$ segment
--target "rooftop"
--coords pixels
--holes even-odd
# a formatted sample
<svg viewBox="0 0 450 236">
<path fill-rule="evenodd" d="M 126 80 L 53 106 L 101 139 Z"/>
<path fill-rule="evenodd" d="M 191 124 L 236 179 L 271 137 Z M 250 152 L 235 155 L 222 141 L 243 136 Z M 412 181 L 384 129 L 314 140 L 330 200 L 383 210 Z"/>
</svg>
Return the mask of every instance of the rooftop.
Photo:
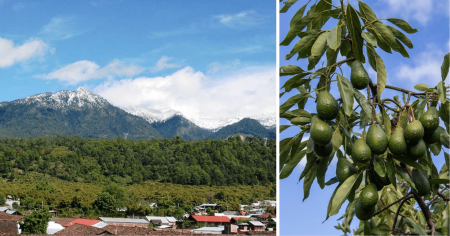
<svg viewBox="0 0 450 236">
<path fill-rule="evenodd" d="M 231 220 L 227 217 L 219 216 L 207 216 L 193 215 L 192 218 L 193 218 L 198 222 L 214 222 L 218 223 L 220 222 L 225 223 L 229 223 L 230 221 Z"/>
<path fill-rule="evenodd" d="M 143 219 L 138 219 L 120 218 L 103 217 L 99 217 L 99 219 L 107 223 L 129 223 L 144 224 L 148 224 L 149 222 L 147 220 Z"/>
</svg>

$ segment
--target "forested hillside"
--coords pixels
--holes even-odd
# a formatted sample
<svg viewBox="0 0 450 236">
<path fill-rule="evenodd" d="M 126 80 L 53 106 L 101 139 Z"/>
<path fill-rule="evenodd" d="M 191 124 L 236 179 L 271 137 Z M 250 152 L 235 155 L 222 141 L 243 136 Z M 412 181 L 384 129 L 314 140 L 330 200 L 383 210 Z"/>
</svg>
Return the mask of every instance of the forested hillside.
<svg viewBox="0 0 450 236">
<path fill-rule="evenodd" d="M 276 157 L 275 152 L 276 148 L 275 140 L 247 137 L 244 142 L 240 137 L 232 137 L 227 140 L 186 141 L 179 137 L 168 139 L 157 139 L 137 141 L 121 139 L 88 139 L 76 137 L 57 136 L 59 137 L 45 137 L 29 139 L 0 139 L 0 173 L 3 177 L 13 181 L 19 173 L 36 172 L 47 174 L 60 179 L 74 182 L 97 183 L 116 182 L 122 184 L 140 183 L 149 180 L 170 183 L 193 185 L 265 185 L 275 182 Z"/>
</svg>

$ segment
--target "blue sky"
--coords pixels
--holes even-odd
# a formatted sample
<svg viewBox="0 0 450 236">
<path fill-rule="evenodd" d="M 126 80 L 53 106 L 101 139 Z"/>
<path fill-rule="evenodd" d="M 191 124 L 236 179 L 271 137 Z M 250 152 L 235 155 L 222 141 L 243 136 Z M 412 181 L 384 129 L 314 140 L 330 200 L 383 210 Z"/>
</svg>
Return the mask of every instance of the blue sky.
<svg viewBox="0 0 450 236">
<path fill-rule="evenodd" d="M 375 12 L 379 18 L 399 18 L 407 20 L 413 28 L 417 28 L 419 32 L 406 35 L 413 41 L 414 49 L 407 49 L 411 58 L 404 58 L 398 53 L 389 54 L 379 49 L 376 50 L 382 58 L 386 67 L 388 78 L 387 84 L 402 87 L 413 90 L 415 84 L 424 83 L 433 88 L 441 79 L 440 68 L 445 54 L 449 52 L 449 8 L 448 1 L 396 0 L 363 1 L 368 3 Z M 343 205 L 339 214 L 331 217 L 324 223 L 326 216 L 328 202 L 336 185 L 328 186 L 321 190 L 315 180 L 312 186 L 309 198 L 302 203 L 303 195 L 303 180 L 297 184 L 300 174 L 304 168 L 305 163 L 303 160 L 294 170 L 289 177 L 280 181 L 280 223 L 281 235 L 342 235 L 342 231 L 334 229 L 348 204 Z M 280 14 L 280 41 L 284 39 L 289 28 L 289 21 L 298 9 L 308 1 L 299 1 L 286 13 Z M 280 46 L 280 66 L 291 64 L 298 65 L 305 70 L 307 66 L 307 60 L 301 60 L 297 61 L 295 56 L 289 61 L 284 60 L 285 55 L 289 53 L 298 38 L 293 41 L 291 46 Z M 297 134 L 301 129 L 297 128 L 290 128 L 280 134 L 280 140 Z M 326 176 L 326 180 L 335 177 L 336 157 L 329 167 Z M 445 160 L 442 153 L 433 159 L 439 171 Z M 402 98 L 400 93 L 387 89 L 382 94 L 382 98 L 398 95 Z M 364 65 L 370 76 L 376 82 L 376 73 L 368 65 Z M 280 104 L 284 103 L 286 99 L 299 92 L 292 91 L 280 98 Z M 323 28 L 330 30 L 336 25 L 337 21 L 330 20 Z M 305 109 L 309 111 L 315 112 L 315 103 L 310 101 Z M 349 79 L 350 69 L 345 64 L 342 68 L 345 77 Z M 340 97 L 336 85 L 330 91 L 336 99 Z M 360 222 L 355 218 L 350 229 L 355 229 Z M 289 76 L 280 78 L 280 88 L 289 77 Z M 350 4 L 357 8 L 357 0 L 349 0 Z M 287 120 L 281 119 L 279 125 L 290 124 Z M 280 3 L 280 8 L 285 4 Z M 304 139 L 309 139 L 305 134 Z M 339 54 L 338 60 L 342 60 Z M 445 83 L 448 84 L 448 77 Z"/>
<path fill-rule="evenodd" d="M 0 89 L 0 101 L 9 101 L 39 93 L 63 90 L 74 90 L 81 86 L 101 95 L 115 105 L 124 107 L 131 106 L 170 107 L 187 115 L 206 115 L 222 117 L 233 116 L 247 116 L 276 111 L 276 67 L 276 1 L 270 1 L 227 1 L 219 2 L 202 0 L 196 1 L 124 1 L 116 0 L 68 1 L 22 1 L 0 0 L 0 77 L 2 85 Z M 274 94 L 268 98 L 267 93 Z"/>
</svg>

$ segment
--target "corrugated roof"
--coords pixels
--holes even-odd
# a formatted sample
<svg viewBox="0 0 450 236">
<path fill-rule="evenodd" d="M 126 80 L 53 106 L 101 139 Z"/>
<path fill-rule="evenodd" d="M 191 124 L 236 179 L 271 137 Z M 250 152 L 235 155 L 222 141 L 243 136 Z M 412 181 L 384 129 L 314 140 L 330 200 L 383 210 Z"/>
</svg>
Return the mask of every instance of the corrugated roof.
<svg viewBox="0 0 450 236">
<path fill-rule="evenodd" d="M 224 226 L 220 226 L 216 227 L 204 227 L 196 229 L 190 230 L 193 232 L 222 232 L 224 230 Z"/>
<path fill-rule="evenodd" d="M 99 221 L 99 222 L 91 226 L 98 228 L 103 228 L 107 226 L 108 224 L 102 221 Z"/>
<path fill-rule="evenodd" d="M 4 212 L 10 209 L 7 207 L 0 207 L 0 211 Z"/>
<path fill-rule="evenodd" d="M 207 216 L 193 215 L 192 218 L 193 218 L 198 222 L 216 222 L 229 223 L 230 221 L 231 220 L 227 217 L 217 216 Z"/>
<path fill-rule="evenodd" d="M 173 223 L 177 222 L 177 219 L 173 217 L 166 217 L 166 218 L 169 222 Z"/>
<path fill-rule="evenodd" d="M 99 217 L 99 219 L 107 223 L 129 223 L 144 224 L 148 224 L 149 222 L 147 220 L 143 219 L 137 219 L 121 218 L 117 218 L 103 217 Z"/>
<path fill-rule="evenodd" d="M 146 216 L 146 218 L 150 223 L 150 221 L 154 222 L 155 221 L 159 221 L 157 220 L 161 221 L 161 224 L 169 224 L 168 218 L 167 220 L 166 217 L 154 216 Z"/>
<path fill-rule="evenodd" d="M 249 224 L 256 226 L 266 226 L 264 224 L 258 221 L 249 221 Z"/>
<path fill-rule="evenodd" d="M 17 211 L 11 210 L 6 210 L 5 212 L 8 214 L 12 215 Z"/>
<path fill-rule="evenodd" d="M 79 218 L 77 219 L 76 219 L 70 222 L 65 224 L 64 226 L 66 227 L 71 226 L 76 224 L 85 225 L 91 226 L 101 221 L 99 220 L 89 219 Z"/>
</svg>

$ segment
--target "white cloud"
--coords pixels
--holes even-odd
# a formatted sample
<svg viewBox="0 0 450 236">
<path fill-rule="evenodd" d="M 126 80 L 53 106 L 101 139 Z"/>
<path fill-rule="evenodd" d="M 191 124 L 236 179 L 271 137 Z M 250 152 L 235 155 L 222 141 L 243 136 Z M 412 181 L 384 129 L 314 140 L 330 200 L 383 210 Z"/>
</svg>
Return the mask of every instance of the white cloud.
<svg viewBox="0 0 450 236">
<path fill-rule="evenodd" d="M 400 79 L 405 80 L 409 82 L 407 86 L 410 88 L 414 87 L 414 85 L 420 83 L 424 83 L 431 87 L 436 86 L 441 79 L 441 67 L 444 54 L 442 51 L 436 49 L 429 45 L 425 51 L 414 57 L 412 59 L 412 63 L 406 64 L 402 64 L 395 75 Z M 408 62 L 411 62 L 409 59 Z"/>
<path fill-rule="evenodd" d="M 267 112 L 275 112 L 275 85 L 276 73 L 273 66 L 261 66 L 259 67 L 247 68 L 225 75 L 220 78 L 212 78 L 190 67 L 186 67 L 164 77 L 141 77 L 133 79 L 115 80 L 108 81 L 94 88 L 95 92 L 104 97 L 113 104 L 120 107 L 138 106 L 151 107 L 169 107 L 182 113 L 188 118 L 203 116 L 207 116 L 217 118 L 240 116 L 248 116 L 260 114 Z"/>
<path fill-rule="evenodd" d="M 51 50 L 49 46 L 46 43 L 39 39 L 31 39 L 21 45 L 14 45 L 14 42 L 8 39 L 0 38 L 0 67 L 3 68 L 11 66 L 16 63 L 23 62 L 28 60 L 32 58 L 43 56 L 46 52 Z"/>
<path fill-rule="evenodd" d="M 123 76 L 130 77 L 138 74 L 142 72 L 144 68 L 138 66 L 132 65 L 126 65 L 122 62 L 118 60 L 113 61 L 104 67 L 102 69 L 100 66 L 93 62 L 85 60 L 81 60 L 65 66 L 55 71 L 45 75 L 41 75 L 36 77 L 47 79 L 54 79 L 74 85 L 84 81 L 95 79 L 108 78 L 113 78 L 119 76 Z"/>
<path fill-rule="evenodd" d="M 214 74 L 220 71 L 225 71 L 234 70 L 238 68 L 238 67 L 241 63 L 239 59 L 235 59 L 235 60 L 223 63 L 221 62 L 213 62 L 208 65 L 208 74 Z"/>
<path fill-rule="evenodd" d="M 54 39 L 62 40 L 71 38 L 82 33 L 81 31 L 75 29 L 75 23 L 73 18 L 71 17 L 53 17 L 42 29 L 40 33 L 42 35 L 49 38 Z"/>
<path fill-rule="evenodd" d="M 166 56 L 162 56 L 158 61 L 155 66 L 150 68 L 150 71 L 155 72 L 156 72 L 169 68 L 176 68 L 181 66 L 177 64 L 171 64 L 167 62 L 173 58 L 171 58 Z"/>
<path fill-rule="evenodd" d="M 238 13 L 232 14 L 226 14 L 216 15 L 215 14 L 214 19 L 216 19 L 219 24 L 232 28 L 247 28 L 251 26 L 257 25 L 262 23 L 263 18 L 253 11 L 243 11 Z"/>
<path fill-rule="evenodd" d="M 413 19 L 417 21 L 423 25 L 426 25 L 431 18 L 438 12 L 448 12 L 448 1 L 432 0 L 426 0 L 428 1 L 420 0 L 381 0 L 388 5 L 382 8 L 385 9 L 391 14 L 389 15 L 396 14 L 400 14 L 398 15 L 406 20 Z M 392 17 L 398 17 L 396 16 L 389 16 Z"/>
</svg>

